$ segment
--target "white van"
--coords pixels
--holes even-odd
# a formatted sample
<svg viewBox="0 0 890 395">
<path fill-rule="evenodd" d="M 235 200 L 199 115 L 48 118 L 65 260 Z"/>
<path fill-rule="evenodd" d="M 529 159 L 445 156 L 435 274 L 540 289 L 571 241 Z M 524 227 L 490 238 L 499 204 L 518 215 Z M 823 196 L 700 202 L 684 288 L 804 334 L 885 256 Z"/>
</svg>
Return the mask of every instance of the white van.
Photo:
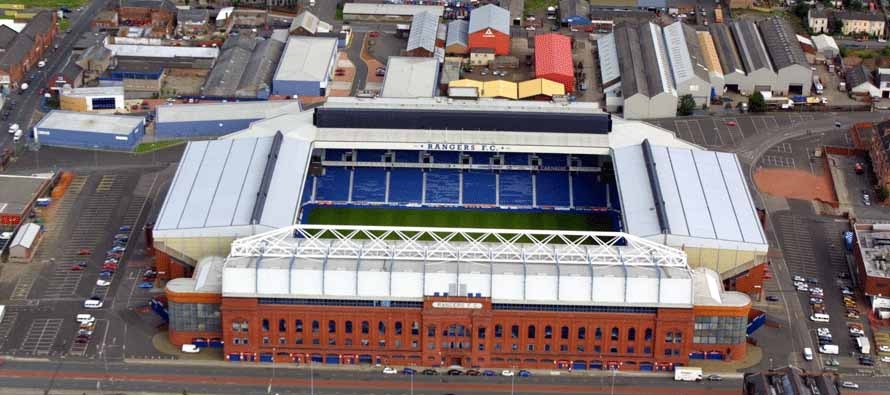
<svg viewBox="0 0 890 395">
<path fill-rule="evenodd" d="M 181 347 L 181 351 L 184 353 L 196 353 L 200 352 L 200 350 L 196 345 L 192 344 L 183 344 Z"/>
<path fill-rule="evenodd" d="M 803 353 L 804 359 L 808 361 L 812 361 L 814 358 L 813 352 L 811 348 L 807 347 L 803 349 Z"/>
<path fill-rule="evenodd" d="M 824 354 L 837 355 L 839 354 L 839 349 L 838 345 L 831 344 L 827 344 L 819 347 L 819 352 Z"/>
<path fill-rule="evenodd" d="M 84 301 L 83 306 L 84 308 L 91 309 L 98 309 L 103 307 L 103 303 L 101 300 L 89 299 Z"/>
<path fill-rule="evenodd" d="M 828 314 L 818 313 L 813 313 L 815 314 L 811 315 L 810 320 L 814 321 L 815 322 L 826 322 L 824 323 L 830 322 L 830 317 Z"/>
</svg>

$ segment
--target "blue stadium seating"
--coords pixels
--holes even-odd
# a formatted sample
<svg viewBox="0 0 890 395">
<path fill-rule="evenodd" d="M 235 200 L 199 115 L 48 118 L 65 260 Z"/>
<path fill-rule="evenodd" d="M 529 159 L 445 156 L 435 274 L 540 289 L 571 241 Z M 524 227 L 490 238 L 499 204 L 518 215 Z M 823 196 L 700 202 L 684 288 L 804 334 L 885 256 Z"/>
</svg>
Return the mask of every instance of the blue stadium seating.
<svg viewBox="0 0 890 395">
<path fill-rule="evenodd" d="M 315 177 L 310 175 L 307 178 L 303 188 L 303 193 L 301 202 L 304 204 L 310 202 L 312 199 L 312 193 L 313 185 Z"/>
<path fill-rule="evenodd" d="M 324 175 L 317 177 L 316 200 L 339 201 L 347 201 L 349 196 L 349 186 L 350 170 L 342 167 L 325 167 Z"/>
<path fill-rule="evenodd" d="M 492 155 L 486 152 L 466 152 L 471 158 L 472 164 L 481 164 L 486 165 L 490 164 L 490 159 Z"/>
<path fill-rule="evenodd" d="M 609 197 L 611 205 L 611 209 L 612 208 L 616 210 L 621 210 L 621 204 L 620 197 L 617 186 L 617 182 L 611 181 L 608 186 L 610 192 Z"/>
<path fill-rule="evenodd" d="M 460 174 L 458 170 L 438 169 L 433 169 L 427 172 L 426 191 L 426 203 L 438 203 L 459 204 Z"/>
<path fill-rule="evenodd" d="M 586 167 L 596 167 L 599 163 L 599 162 L 596 156 L 592 155 L 577 155 L 574 157 L 581 161 L 580 165 Z"/>
<path fill-rule="evenodd" d="M 503 153 L 504 159 L 504 164 L 509 165 L 529 165 L 529 155 L 524 153 L 518 154 L 520 153 Z"/>
<path fill-rule="evenodd" d="M 518 205 L 531 206 L 533 203 L 532 176 L 530 172 L 526 171 L 501 171 L 499 179 L 500 198 L 499 205 Z"/>
<path fill-rule="evenodd" d="M 385 152 L 384 150 L 358 150 L 357 157 L 357 161 L 370 162 L 383 162 L 383 156 Z"/>
<path fill-rule="evenodd" d="M 343 156 L 346 152 L 350 152 L 353 150 L 339 149 L 331 149 L 329 148 L 325 150 L 324 160 L 329 161 L 339 161 L 343 160 Z"/>
<path fill-rule="evenodd" d="M 420 203 L 422 200 L 423 172 L 419 169 L 394 168 L 391 170 L 390 183 L 389 202 L 394 203 Z"/>
<path fill-rule="evenodd" d="M 495 173 L 488 171 L 469 171 L 464 173 L 463 178 L 463 204 L 496 204 L 496 192 L 495 188 L 496 182 L 496 177 Z"/>
<path fill-rule="evenodd" d="M 435 151 L 431 153 L 433 157 L 433 162 L 438 163 L 459 163 L 460 152 L 451 151 Z"/>
<path fill-rule="evenodd" d="M 386 189 L 386 170 L 383 168 L 371 168 L 359 167 L 354 170 L 353 192 L 352 200 L 356 202 L 384 202 Z"/>
<path fill-rule="evenodd" d="M 395 162 L 412 163 L 420 163 L 420 151 L 414 151 L 396 150 L 395 153 Z"/>
<path fill-rule="evenodd" d="M 541 160 L 543 166 L 567 166 L 567 155 L 561 154 L 536 154 Z"/>
<path fill-rule="evenodd" d="M 577 173 L 572 175 L 572 189 L 574 196 L 574 205 L 577 207 L 606 207 L 606 185 L 600 182 L 596 173 Z"/>
<path fill-rule="evenodd" d="M 557 206 L 566 207 L 570 205 L 569 188 L 569 177 L 567 173 L 563 172 L 545 172 L 543 171 L 536 174 L 536 182 L 537 206 Z"/>
</svg>

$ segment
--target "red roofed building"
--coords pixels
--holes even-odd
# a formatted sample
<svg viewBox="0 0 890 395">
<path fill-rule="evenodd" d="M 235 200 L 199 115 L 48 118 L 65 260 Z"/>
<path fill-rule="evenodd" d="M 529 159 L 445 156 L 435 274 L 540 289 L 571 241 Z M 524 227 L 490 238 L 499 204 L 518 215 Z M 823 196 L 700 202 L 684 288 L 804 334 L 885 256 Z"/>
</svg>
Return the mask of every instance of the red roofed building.
<svg viewBox="0 0 890 395">
<path fill-rule="evenodd" d="M 565 86 L 566 93 L 573 92 L 575 83 L 573 65 L 571 38 L 558 34 L 544 34 L 535 37 L 535 74 L 536 78 L 542 78 L 561 83 Z"/>
</svg>

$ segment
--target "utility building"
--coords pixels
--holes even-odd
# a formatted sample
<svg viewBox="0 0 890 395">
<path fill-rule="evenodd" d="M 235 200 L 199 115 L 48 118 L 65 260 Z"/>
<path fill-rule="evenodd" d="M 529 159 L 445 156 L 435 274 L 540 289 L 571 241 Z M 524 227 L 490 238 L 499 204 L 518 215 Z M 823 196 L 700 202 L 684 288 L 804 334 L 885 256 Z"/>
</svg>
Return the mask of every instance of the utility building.
<svg viewBox="0 0 890 395">
<path fill-rule="evenodd" d="M 757 27 L 752 20 L 736 20 L 731 24 L 733 34 L 742 62 L 747 73 L 746 85 L 741 88 L 743 93 L 764 92 L 771 92 L 775 90 L 778 84 L 777 77 L 768 53 Z"/>
<path fill-rule="evenodd" d="M 407 52 L 408 56 L 425 57 L 433 57 L 436 47 L 436 38 L 439 25 L 439 16 L 430 11 L 425 11 L 415 15 L 412 21 L 407 46 Z"/>
<path fill-rule="evenodd" d="M 466 55 L 469 53 L 468 32 L 469 25 L 467 21 L 458 19 L 453 21 L 448 24 L 445 47 L 445 51 L 446 55 Z"/>
<path fill-rule="evenodd" d="M 274 95 L 298 96 L 326 96 L 328 83 L 331 77 L 336 61 L 338 42 L 337 38 L 293 36 L 289 38 L 273 78 L 272 86 Z"/>
<path fill-rule="evenodd" d="M 710 26 L 710 33 L 722 68 L 724 80 L 724 90 L 746 94 L 750 94 L 750 90 L 743 91 L 748 85 L 748 78 L 729 26 L 723 23 L 716 23 Z"/>
<path fill-rule="evenodd" d="M 137 116 L 107 115 L 56 110 L 49 113 L 34 127 L 35 141 L 43 145 L 108 150 L 132 150 L 141 139 L 144 134 L 144 117 Z"/>
<path fill-rule="evenodd" d="M 703 58 L 704 64 L 708 72 L 712 95 L 722 95 L 724 90 L 725 78 L 716 47 L 710 33 L 705 31 L 696 32 Z"/>
<path fill-rule="evenodd" d="M 784 95 L 801 95 L 808 96 L 812 85 L 812 70 L 801 47 L 798 42 L 795 34 L 791 27 L 784 19 L 777 17 L 771 17 L 759 23 L 759 27 L 768 52 L 777 75 L 776 85 L 772 88 Z"/>
<path fill-rule="evenodd" d="M 468 35 L 469 46 L 471 51 L 478 49 L 492 49 L 496 55 L 508 55 L 510 52 L 510 44 L 511 40 L 510 29 L 510 16 L 509 11 L 500 7 L 490 4 L 472 10 L 470 17 Z"/>
<path fill-rule="evenodd" d="M 623 105 L 624 119 L 643 119 L 672 117 L 676 115 L 678 96 L 673 84 L 668 57 L 664 46 L 661 28 L 653 23 L 645 23 L 639 26 L 628 24 L 620 25 L 614 32 L 621 74 L 621 90 L 624 98 Z"/>
<path fill-rule="evenodd" d="M 663 29 L 666 47 L 678 96 L 691 95 L 696 103 L 697 107 L 709 105 L 710 87 L 710 80 L 707 69 L 705 66 L 703 56 L 695 30 L 688 24 L 679 21 L 667 26 Z"/>
</svg>

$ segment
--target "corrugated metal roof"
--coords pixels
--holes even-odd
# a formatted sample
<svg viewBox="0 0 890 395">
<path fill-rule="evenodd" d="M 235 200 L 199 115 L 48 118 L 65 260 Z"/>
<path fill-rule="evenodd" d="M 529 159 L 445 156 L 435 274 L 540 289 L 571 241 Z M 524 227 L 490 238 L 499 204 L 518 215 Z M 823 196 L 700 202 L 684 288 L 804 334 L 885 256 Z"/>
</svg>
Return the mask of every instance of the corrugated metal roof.
<svg viewBox="0 0 890 395">
<path fill-rule="evenodd" d="M 710 31 L 724 74 L 730 74 L 736 72 L 744 74 L 745 70 L 728 25 L 723 23 L 715 23 L 710 26 Z"/>
<path fill-rule="evenodd" d="M 502 80 L 492 80 L 483 82 L 483 90 L 482 97 L 497 97 L 517 100 L 518 96 L 518 88 L 516 83 L 514 82 Z"/>
<path fill-rule="evenodd" d="M 34 223 L 26 223 L 20 227 L 15 236 L 11 241 L 9 248 L 17 247 L 17 246 L 25 248 L 31 248 L 39 235 L 41 228 L 40 226 Z"/>
<path fill-rule="evenodd" d="M 714 42 L 710 33 L 705 31 L 696 32 L 705 65 L 709 71 L 723 76 L 723 72 Z"/>
<path fill-rule="evenodd" d="M 229 48 L 224 48 L 220 56 L 216 61 L 202 88 L 202 93 L 207 96 L 256 98 L 261 90 L 269 90 L 275 69 L 283 52 L 284 44 L 276 40 L 265 40 L 247 39 L 253 42 L 246 44 L 249 50 L 240 45 L 233 45 Z"/>
<path fill-rule="evenodd" d="M 647 80 L 648 96 L 652 97 L 662 93 L 671 93 L 674 91 L 672 79 L 670 73 L 670 65 L 664 44 L 662 30 L 660 26 L 650 22 L 640 26 L 640 30 L 641 62 L 635 62 L 635 64 L 642 64 L 645 68 L 645 77 Z"/>
<path fill-rule="evenodd" d="M 458 80 L 449 82 L 449 87 L 469 87 L 476 88 L 481 93 L 484 85 L 481 81 L 469 79 L 462 79 Z"/>
<path fill-rule="evenodd" d="M 523 81 L 518 83 L 518 99 L 522 99 L 541 95 L 546 96 L 565 95 L 565 88 L 563 84 L 543 78 L 538 78 L 531 80 Z"/>
<path fill-rule="evenodd" d="M 846 72 L 846 83 L 849 89 L 853 88 L 866 83 L 872 83 L 871 73 L 865 66 L 861 64 L 855 67 L 854 67 Z"/>
<path fill-rule="evenodd" d="M 697 76 L 702 80 L 708 81 L 708 74 L 704 64 L 703 58 L 694 29 L 691 26 L 679 21 L 669 25 L 663 29 L 666 45 L 673 73 L 674 79 L 677 83 L 684 82 Z"/>
<path fill-rule="evenodd" d="M 488 3 L 487 5 L 471 10 L 468 33 L 472 33 L 486 29 L 492 29 L 510 36 L 510 15 L 508 10 Z"/>
<path fill-rule="evenodd" d="M 772 17 L 759 22 L 759 26 L 763 39 L 776 71 L 777 71 L 796 64 L 806 68 L 810 67 L 808 62 L 794 32 L 791 27 L 784 19 L 777 17 Z"/>
<path fill-rule="evenodd" d="M 540 77 L 552 74 L 570 76 L 574 76 L 571 40 L 569 37 L 554 33 L 539 35 L 534 37 L 535 52 L 535 75 Z"/>
<path fill-rule="evenodd" d="M 448 26 L 445 47 L 457 44 L 467 47 L 468 45 L 468 33 L 469 23 L 465 20 L 458 19 L 448 23 Z"/>
<path fill-rule="evenodd" d="M 825 34 L 821 34 L 823 35 L 811 36 L 812 40 L 817 50 L 817 51 L 821 52 L 826 49 L 832 49 L 836 52 L 839 52 L 839 48 L 834 38 Z"/>
<path fill-rule="evenodd" d="M 276 100 L 272 101 L 252 101 L 221 103 L 160 105 L 156 108 L 157 118 L 157 123 L 194 122 L 268 118 L 290 112 L 296 113 L 301 111 L 299 102 L 294 100 Z"/>
<path fill-rule="evenodd" d="M 436 59 L 425 57 L 402 57 L 394 56 L 388 58 L 386 76 L 384 82 L 381 96 L 386 97 L 406 98 L 421 97 L 430 97 L 434 96 L 437 88 L 439 63 Z"/>
<path fill-rule="evenodd" d="M 146 120 L 140 116 L 132 116 L 101 114 L 85 113 L 71 111 L 53 110 L 42 118 L 35 127 L 38 131 L 52 129 L 96 133 L 124 135 L 129 135 L 141 124 Z"/>
<path fill-rule="evenodd" d="M 601 37 L 597 41 L 597 45 L 601 78 L 604 85 L 608 85 L 612 82 L 618 80 L 621 76 L 614 32 Z"/>
<path fill-rule="evenodd" d="M 298 37 L 289 38 L 274 76 L 273 80 L 298 81 L 326 81 L 337 50 L 337 39 L 325 37 Z"/>
<path fill-rule="evenodd" d="M 434 52 L 439 22 L 439 17 L 431 12 L 422 12 L 414 15 L 411 25 L 407 46 L 408 51 L 420 48 L 425 49 L 430 52 Z"/>
<path fill-rule="evenodd" d="M 737 20 L 732 23 L 732 30 L 739 52 L 740 57 L 744 65 L 748 74 L 761 69 L 774 70 L 765 46 L 755 23 L 749 20 Z"/>
<path fill-rule="evenodd" d="M 306 141 L 294 138 L 285 138 L 282 142 L 263 207 L 260 223 L 264 225 L 279 228 L 295 224 L 299 201 L 297 197 L 302 196 L 301 190 L 305 183 L 305 178 L 309 164 L 311 149 L 311 143 Z"/>
<path fill-rule="evenodd" d="M 390 15 L 397 16 L 412 16 L 421 12 L 430 11 L 441 17 L 444 13 L 444 7 L 435 5 L 414 5 L 402 4 L 358 3 L 349 2 L 343 5 L 343 15 L 353 14 L 364 15 L 377 15 L 386 16 Z"/>
</svg>

